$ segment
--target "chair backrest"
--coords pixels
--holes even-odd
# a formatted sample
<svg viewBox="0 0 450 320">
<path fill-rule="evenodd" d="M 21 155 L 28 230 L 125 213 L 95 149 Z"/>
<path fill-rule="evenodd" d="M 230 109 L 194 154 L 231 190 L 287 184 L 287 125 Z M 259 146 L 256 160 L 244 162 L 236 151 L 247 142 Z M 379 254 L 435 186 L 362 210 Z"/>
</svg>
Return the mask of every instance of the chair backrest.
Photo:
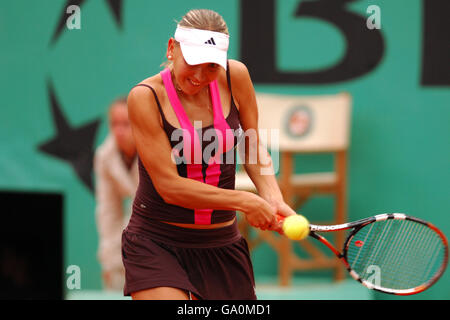
<svg viewBox="0 0 450 320">
<path fill-rule="evenodd" d="M 349 93 L 344 92 L 333 95 L 304 96 L 256 93 L 259 113 L 259 126 L 260 138 L 262 142 L 273 148 L 276 142 L 281 151 L 304 152 L 332 152 L 346 150 L 349 144 L 351 105 L 352 101 Z"/>
</svg>

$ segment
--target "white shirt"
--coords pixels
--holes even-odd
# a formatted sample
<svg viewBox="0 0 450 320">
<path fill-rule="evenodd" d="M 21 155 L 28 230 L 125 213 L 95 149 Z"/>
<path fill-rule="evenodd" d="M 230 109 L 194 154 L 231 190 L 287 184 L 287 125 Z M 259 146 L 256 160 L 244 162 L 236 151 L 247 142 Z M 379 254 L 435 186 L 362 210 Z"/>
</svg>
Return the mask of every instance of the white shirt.
<svg viewBox="0 0 450 320">
<path fill-rule="evenodd" d="M 96 176 L 96 219 L 99 236 L 99 241 L 98 258 L 104 271 L 112 270 L 123 267 L 121 255 L 121 238 L 122 232 L 128 221 L 131 210 L 131 206 L 126 210 L 124 210 L 124 201 L 128 199 L 133 199 L 137 188 L 138 180 L 138 173 L 137 156 L 129 171 L 123 160 L 114 139 L 113 135 L 109 135 L 103 143 L 96 151 L 94 161 L 94 168 Z"/>
</svg>

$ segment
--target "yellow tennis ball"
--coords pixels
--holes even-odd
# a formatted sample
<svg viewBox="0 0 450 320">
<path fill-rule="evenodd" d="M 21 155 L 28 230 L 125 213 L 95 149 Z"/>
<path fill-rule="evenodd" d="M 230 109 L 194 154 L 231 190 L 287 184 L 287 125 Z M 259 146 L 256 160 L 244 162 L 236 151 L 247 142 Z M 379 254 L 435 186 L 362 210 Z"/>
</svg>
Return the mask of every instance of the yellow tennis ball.
<svg viewBox="0 0 450 320">
<path fill-rule="evenodd" d="M 294 240 L 301 240 L 307 237 L 309 233 L 309 222 L 304 216 L 300 215 L 292 215 L 287 217 L 286 217 L 283 223 L 282 228 L 284 233 L 289 239 Z"/>
</svg>

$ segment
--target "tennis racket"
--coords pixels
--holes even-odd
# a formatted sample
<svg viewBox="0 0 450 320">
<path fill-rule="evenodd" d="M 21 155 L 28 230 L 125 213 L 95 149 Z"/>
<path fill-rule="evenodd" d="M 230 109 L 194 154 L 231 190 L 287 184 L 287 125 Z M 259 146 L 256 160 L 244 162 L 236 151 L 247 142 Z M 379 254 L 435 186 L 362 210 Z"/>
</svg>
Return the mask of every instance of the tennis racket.
<svg viewBox="0 0 450 320">
<path fill-rule="evenodd" d="M 318 225 L 310 225 L 309 236 L 318 240 L 330 249 L 343 263 L 352 277 L 368 288 L 395 295 L 410 295 L 419 293 L 427 289 L 435 283 L 445 271 L 448 260 L 448 244 L 445 235 L 432 224 L 417 218 L 400 213 L 382 214 L 352 222 L 343 224 L 326 226 Z M 331 232 L 340 230 L 349 230 L 341 252 L 317 232 Z M 280 221 L 285 218 L 278 215 L 277 217 Z"/>
</svg>

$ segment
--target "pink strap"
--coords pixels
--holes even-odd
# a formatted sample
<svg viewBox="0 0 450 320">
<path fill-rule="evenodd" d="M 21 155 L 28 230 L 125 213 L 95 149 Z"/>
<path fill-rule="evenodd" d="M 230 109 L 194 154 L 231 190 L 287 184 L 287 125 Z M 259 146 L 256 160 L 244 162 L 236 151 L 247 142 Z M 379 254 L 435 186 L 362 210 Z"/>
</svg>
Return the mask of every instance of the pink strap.
<svg viewBox="0 0 450 320">
<path fill-rule="evenodd" d="M 192 125 L 179 99 L 174 86 L 172 82 L 170 69 L 166 68 L 161 73 L 168 97 L 171 104 L 177 117 L 183 131 L 183 149 L 184 155 L 188 162 L 194 164 L 201 164 L 202 158 L 202 150 L 197 132 Z M 192 149 L 194 152 L 192 153 Z"/>
<path fill-rule="evenodd" d="M 182 128 L 184 129 L 188 128 L 192 126 L 179 99 L 174 86 L 172 82 L 170 69 L 166 68 L 161 73 L 163 81 L 168 97 L 173 108 L 179 121 Z"/>
</svg>

